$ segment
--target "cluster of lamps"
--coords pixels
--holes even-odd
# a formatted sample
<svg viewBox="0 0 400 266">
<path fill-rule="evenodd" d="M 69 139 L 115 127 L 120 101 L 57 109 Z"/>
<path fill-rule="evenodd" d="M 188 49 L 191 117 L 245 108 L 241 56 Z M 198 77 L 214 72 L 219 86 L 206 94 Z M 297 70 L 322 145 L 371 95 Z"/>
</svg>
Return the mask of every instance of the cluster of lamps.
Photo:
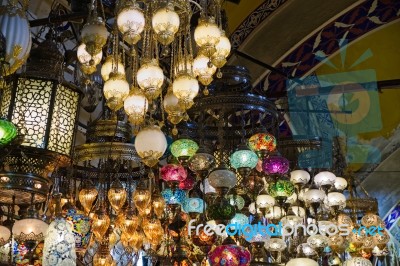
<svg viewBox="0 0 400 266">
<path fill-rule="evenodd" d="M 112 54 L 107 56 L 101 67 L 101 74 L 104 81 L 104 94 L 108 107 L 115 111 L 123 107 L 132 125 L 139 125 L 144 122 L 147 111 L 154 112 L 149 104 L 159 99 L 165 84 L 169 83 L 167 92 L 161 99 L 161 104 L 168 115 L 168 120 L 175 125 L 181 121 L 185 113 L 193 104 L 193 99 L 198 95 L 200 87 L 199 83 L 205 86 L 210 84 L 216 71 L 224 65 L 231 49 L 231 45 L 222 28 L 220 1 L 210 1 L 203 6 L 194 1 L 180 1 L 176 0 L 168 1 L 143 2 L 134 0 L 125 0 L 119 2 L 115 19 L 114 31 L 111 37 L 102 18 L 97 15 L 97 0 L 94 0 L 88 21 L 84 26 L 81 33 L 82 42 L 77 51 L 77 56 L 83 72 L 89 75 L 96 71 L 97 65 L 101 63 L 103 55 L 102 51 L 108 40 L 112 45 Z M 191 28 L 190 22 L 193 14 L 200 11 L 200 18 L 195 30 Z M 160 63 L 160 56 L 169 57 L 169 73 L 164 71 Z M 130 66 L 131 83 L 128 83 L 126 69 L 128 64 L 125 59 L 128 55 L 131 59 Z M 192 35 L 197 46 L 197 53 L 196 57 L 192 44 Z M 124 50 L 122 41 L 130 47 L 129 52 Z M 124 37 L 119 40 L 119 33 Z M 211 8 L 216 11 L 210 13 Z"/>
</svg>

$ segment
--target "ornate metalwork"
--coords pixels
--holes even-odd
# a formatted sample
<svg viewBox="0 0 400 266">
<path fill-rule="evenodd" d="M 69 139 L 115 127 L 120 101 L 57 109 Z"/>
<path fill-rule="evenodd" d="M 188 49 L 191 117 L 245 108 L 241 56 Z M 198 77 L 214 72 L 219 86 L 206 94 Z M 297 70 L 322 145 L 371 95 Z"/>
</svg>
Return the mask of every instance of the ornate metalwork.
<svg viewBox="0 0 400 266">
<path fill-rule="evenodd" d="M 344 210 L 345 213 L 351 214 L 355 214 L 359 216 L 363 216 L 364 215 L 368 212 L 376 213 L 378 210 L 378 203 L 377 199 L 371 198 L 351 198 L 347 200 L 346 201 L 346 206 Z"/>
<path fill-rule="evenodd" d="M 134 144 L 128 143 L 105 142 L 103 143 L 89 143 L 78 146 L 75 149 L 75 155 L 74 160 L 78 162 L 87 161 L 97 159 L 129 160 L 131 161 L 140 162 L 140 158 L 139 158 L 135 149 Z"/>
<path fill-rule="evenodd" d="M 129 124 L 123 121 L 111 120 L 98 120 L 88 125 L 86 137 L 86 143 L 98 143 L 111 141 L 114 142 L 127 142 L 131 140 L 131 134 L 132 130 Z"/>
</svg>

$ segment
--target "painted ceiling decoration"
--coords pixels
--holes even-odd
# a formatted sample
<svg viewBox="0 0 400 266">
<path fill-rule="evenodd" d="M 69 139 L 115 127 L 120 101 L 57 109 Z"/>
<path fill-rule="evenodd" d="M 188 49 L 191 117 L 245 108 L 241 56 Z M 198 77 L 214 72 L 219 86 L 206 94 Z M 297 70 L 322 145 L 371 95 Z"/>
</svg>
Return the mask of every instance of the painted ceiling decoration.
<svg viewBox="0 0 400 266">
<path fill-rule="evenodd" d="M 285 0 L 267 0 L 259 6 L 250 14 L 247 17 L 237 28 L 230 36 L 231 44 L 233 49 L 238 49 L 240 46 L 251 34 L 265 19 L 271 15 L 280 7 L 287 1 Z"/>
<path fill-rule="evenodd" d="M 400 18 L 400 1 L 388 1 L 368 0 L 348 11 L 329 24 L 302 43 L 279 62 L 275 67 L 289 76 L 302 77 L 306 75 L 322 62 L 321 60 L 332 55 L 340 49 L 340 40 L 347 40 L 348 44 L 360 38 L 366 34 Z M 264 92 L 269 97 L 274 98 L 278 95 L 283 95 L 286 88 L 286 78 L 277 73 L 271 72 L 255 86 L 255 90 Z"/>
</svg>

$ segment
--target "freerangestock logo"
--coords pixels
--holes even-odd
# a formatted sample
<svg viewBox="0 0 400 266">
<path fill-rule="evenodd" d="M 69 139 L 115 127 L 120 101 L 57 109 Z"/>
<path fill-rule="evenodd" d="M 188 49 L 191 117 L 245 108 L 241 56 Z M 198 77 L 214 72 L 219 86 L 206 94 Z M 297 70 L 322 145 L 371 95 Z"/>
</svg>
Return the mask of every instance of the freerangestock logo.
<svg viewBox="0 0 400 266">
<path fill-rule="evenodd" d="M 329 236 L 332 236 L 338 234 L 341 236 L 346 236 L 351 233 L 368 236 L 383 235 L 384 228 L 377 226 L 366 227 L 362 226 L 356 229 L 350 230 L 348 224 L 342 224 L 338 226 L 332 223 L 327 225 L 319 226 L 315 224 L 311 224 L 307 225 L 301 224 L 294 225 L 288 224 L 283 225 L 281 222 L 278 224 L 269 224 L 265 225 L 260 222 L 257 224 L 244 224 L 244 225 L 235 223 L 226 225 L 222 224 L 196 224 L 196 220 L 191 220 L 188 225 L 188 232 L 190 237 L 192 233 L 199 235 L 201 229 L 208 236 L 215 234 L 222 236 L 226 235 L 231 236 L 237 235 L 242 236 L 247 240 L 251 240 L 255 235 L 270 236 L 283 236 L 283 237 L 304 235 L 302 236 L 310 236 L 318 234 Z"/>
</svg>

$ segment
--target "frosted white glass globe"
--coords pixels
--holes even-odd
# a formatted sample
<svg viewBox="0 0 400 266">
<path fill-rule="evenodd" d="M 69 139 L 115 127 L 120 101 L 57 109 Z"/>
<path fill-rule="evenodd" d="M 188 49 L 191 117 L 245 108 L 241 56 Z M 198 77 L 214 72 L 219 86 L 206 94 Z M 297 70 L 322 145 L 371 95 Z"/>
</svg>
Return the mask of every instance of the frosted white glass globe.
<svg viewBox="0 0 400 266">
<path fill-rule="evenodd" d="M 138 84 L 142 90 L 144 90 L 146 96 L 150 100 L 156 99 L 159 95 L 161 91 L 160 90 L 163 84 L 164 80 L 164 75 L 162 70 L 156 61 L 152 60 L 143 64 L 139 69 L 136 76 Z"/>
<path fill-rule="evenodd" d="M 193 66 L 193 70 L 194 74 L 203 85 L 206 86 L 210 84 L 212 82 L 213 78 L 212 76 L 214 75 L 217 69 L 212 63 L 210 66 L 209 62 L 210 62 L 208 57 L 200 54 L 194 59 Z"/>
<path fill-rule="evenodd" d="M 124 35 L 124 40 L 131 44 L 135 44 L 141 39 L 140 34 L 143 32 L 145 24 L 145 18 L 143 13 L 141 9 L 137 5 L 133 4 L 129 4 L 120 11 L 117 16 L 117 23 L 119 31 Z"/>
<path fill-rule="evenodd" d="M 86 44 L 83 43 L 79 45 L 77 51 L 77 57 L 79 62 L 84 65 L 88 65 L 95 66 L 99 64 L 101 60 L 103 55 L 102 51 L 98 52 L 97 54 L 93 56 L 89 54 L 86 50 Z"/>
<path fill-rule="evenodd" d="M 260 195 L 258 195 L 256 199 L 256 203 L 259 208 L 269 208 L 275 205 L 275 200 L 272 196 L 264 194 Z"/>
<path fill-rule="evenodd" d="M 200 18 L 198 25 L 195 29 L 194 34 L 194 38 L 196 43 L 200 48 L 200 53 L 201 53 L 210 57 L 214 54 L 216 50 L 216 46 L 220 40 L 221 35 L 221 31 L 215 22 L 214 18 L 210 17 L 208 20 L 204 18 Z"/>
<path fill-rule="evenodd" d="M 106 44 L 109 33 L 106 27 L 104 22 L 101 17 L 97 17 L 99 18 L 94 18 L 84 25 L 82 29 L 81 34 L 82 42 L 86 44 L 86 49 L 89 54 L 93 56 L 99 53 L 102 49 L 105 44 Z"/>
<path fill-rule="evenodd" d="M 310 175 L 307 171 L 303 170 L 295 170 L 290 173 L 290 181 L 295 184 L 303 184 L 303 185 L 308 183 L 310 179 Z"/>
<path fill-rule="evenodd" d="M 210 185 L 214 187 L 215 188 L 223 188 L 221 187 L 231 188 L 235 186 L 237 181 L 237 178 L 235 173 L 228 169 L 216 168 L 209 174 L 208 179 L 210 183 Z"/>
<path fill-rule="evenodd" d="M 296 259 L 292 259 L 285 265 L 288 266 L 318 266 L 318 262 L 315 261 L 311 259 L 307 258 L 294 258 Z"/>
<path fill-rule="evenodd" d="M 11 233 L 9 229 L 7 227 L 0 225 L 0 246 L 2 246 L 6 244 L 10 238 L 11 237 Z"/>
<path fill-rule="evenodd" d="M 325 171 L 321 172 L 316 175 L 315 174 L 314 180 L 315 184 L 320 187 L 322 186 L 326 186 L 326 185 L 330 186 L 334 185 L 336 178 L 335 174 L 332 173 L 328 171 Z"/>
<path fill-rule="evenodd" d="M 146 113 L 148 109 L 148 101 L 144 94 L 137 88 L 132 90 L 132 91 L 127 97 L 124 102 L 124 108 L 125 112 L 127 115 L 130 122 L 134 124 L 140 124 L 144 119 Z"/>
<path fill-rule="evenodd" d="M 174 10 L 173 4 L 168 6 L 157 10 L 155 14 L 153 15 L 152 20 L 152 27 L 157 36 L 157 38 L 162 44 L 167 45 L 171 43 L 174 39 L 174 36 L 178 30 L 180 25 L 180 21 L 179 16 Z"/>
<path fill-rule="evenodd" d="M 346 202 L 346 198 L 345 195 L 339 192 L 329 192 L 327 196 L 327 200 L 328 206 L 333 207 L 345 207 Z"/>
<path fill-rule="evenodd" d="M 348 183 L 346 179 L 342 177 L 336 177 L 334 184 L 334 186 L 337 190 L 342 191 L 347 188 Z"/>
<path fill-rule="evenodd" d="M 125 68 L 121 61 L 119 59 L 117 65 L 116 63 L 113 56 L 108 56 L 105 61 L 102 65 L 101 70 L 101 75 L 104 81 L 107 81 L 109 78 L 110 73 L 111 73 L 115 70 L 117 70 L 117 73 L 123 75 L 125 75 Z"/>
<path fill-rule="evenodd" d="M 148 163 L 148 167 L 151 164 L 155 165 L 160 157 L 164 154 L 167 148 L 167 140 L 164 134 L 158 126 L 153 125 L 140 130 L 135 139 L 135 147 L 138 154 L 142 159 L 144 161 Z"/>
<path fill-rule="evenodd" d="M 46 231 L 47 231 L 49 225 L 43 221 L 38 219 L 32 218 L 26 218 L 28 219 L 24 219 L 16 221 L 13 226 L 12 231 L 13 235 L 17 241 L 32 240 L 40 241 L 44 239 Z"/>
<path fill-rule="evenodd" d="M 353 257 L 353 258 L 346 260 L 343 264 L 343 266 L 372 266 L 373 264 L 368 260 L 361 257 Z"/>
<path fill-rule="evenodd" d="M 115 111 L 121 108 L 123 105 L 125 99 L 129 94 L 129 83 L 128 83 L 123 75 L 113 73 L 109 79 L 105 82 L 103 89 L 104 96 L 107 101 L 107 104 L 109 108 Z"/>
<path fill-rule="evenodd" d="M 305 191 L 304 197 L 304 201 L 309 204 L 312 203 L 320 203 L 324 201 L 326 195 L 324 191 L 317 189 L 311 189 L 306 192 Z"/>
<path fill-rule="evenodd" d="M 225 65 L 226 61 L 226 59 L 228 56 L 231 50 L 231 44 L 229 38 L 226 37 L 224 31 L 220 37 L 220 40 L 216 46 L 216 51 L 212 56 L 212 62 L 216 67 L 221 68 Z"/>
</svg>

